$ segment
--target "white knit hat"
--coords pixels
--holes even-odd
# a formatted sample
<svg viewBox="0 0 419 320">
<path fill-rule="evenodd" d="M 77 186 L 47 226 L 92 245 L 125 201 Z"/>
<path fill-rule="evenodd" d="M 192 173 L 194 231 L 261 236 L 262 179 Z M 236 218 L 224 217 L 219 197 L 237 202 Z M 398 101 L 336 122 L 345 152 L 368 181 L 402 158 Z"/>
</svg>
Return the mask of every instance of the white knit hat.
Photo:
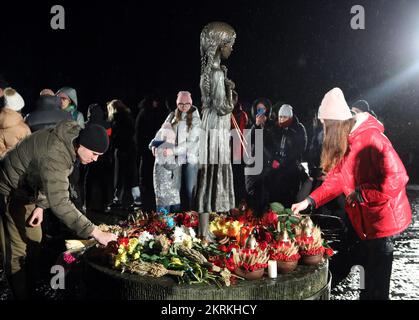
<svg viewBox="0 0 419 320">
<path fill-rule="evenodd" d="M 285 117 L 289 117 L 289 118 L 293 117 L 293 109 L 291 105 L 287 104 L 283 104 L 280 109 L 278 113 L 278 117 L 282 116 Z"/>
<path fill-rule="evenodd" d="M 347 120 L 353 117 L 349 107 L 346 101 L 343 93 L 340 88 L 334 88 L 325 94 L 323 99 L 319 108 L 318 115 L 318 119 L 337 120 Z"/>
<path fill-rule="evenodd" d="M 20 111 L 24 106 L 25 105 L 24 100 L 20 94 L 12 88 L 9 87 L 4 90 L 4 107 L 15 111 Z"/>
</svg>

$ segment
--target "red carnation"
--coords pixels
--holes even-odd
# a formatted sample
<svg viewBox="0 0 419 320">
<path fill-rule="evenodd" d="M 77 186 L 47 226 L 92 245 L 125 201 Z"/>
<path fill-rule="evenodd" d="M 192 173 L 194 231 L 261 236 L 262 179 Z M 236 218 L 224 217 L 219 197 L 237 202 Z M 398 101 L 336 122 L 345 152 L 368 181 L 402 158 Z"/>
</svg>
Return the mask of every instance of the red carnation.
<svg viewBox="0 0 419 320">
<path fill-rule="evenodd" d="M 227 253 L 228 251 L 227 247 L 225 245 L 221 245 L 217 248 L 221 251 Z"/>
<path fill-rule="evenodd" d="M 261 242 L 259 243 L 259 247 L 263 252 L 268 246 L 268 242 L 266 241 Z"/>
<path fill-rule="evenodd" d="M 182 213 L 180 213 L 176 215 L 174 219 L 177 224 L 183 224 L 184 216 L 184 214 Z"/>
<path fill-rule="evenodd" d="M 226 260 L 226 265 L 227 269 L 231 270 L 229 271 L 234 271 L 237 267 L 232 257 L 231 257 L 227 259 Z"/>
<path fill-rule="evenodd" d="M 334 253 L 333 249 L 329 248 L 326 248 L 325 252 L 327 256 L 331 257 Z"/>
<path fill-rule="evenodd" d="M 123 237 L 118 239 L 118 244 L 120 245 L 127 246 L 129 242 L 129 239 L 127 237 Z"/>
<path fill-rule="evenodd" d="M 265 226 L 274 225 L 276 226 L 278 219 L 278 215 L 272 211 L 268 211 L 263 217 L 262 220 L 262 224 Z"/>
</svg>

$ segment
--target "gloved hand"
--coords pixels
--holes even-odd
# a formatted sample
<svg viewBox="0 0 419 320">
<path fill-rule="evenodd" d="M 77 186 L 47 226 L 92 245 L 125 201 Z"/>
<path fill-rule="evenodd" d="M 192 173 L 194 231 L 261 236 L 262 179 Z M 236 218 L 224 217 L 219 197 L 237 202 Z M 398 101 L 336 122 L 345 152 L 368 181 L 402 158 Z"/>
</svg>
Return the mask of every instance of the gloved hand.
<svg viewBox="0 0 419 320">
<path fill-rule="evenodd" d="M 276 160 L 273 160 L 272 164 L 272 168 L 276 170 L 277 169 L 280 167 L 280 163 Z"/>
<path fill-rule="evenodd" d="M 358 188 L 356 188 L 353 192 L 346 197 L 346 201 L 353 207 L 355 207 L 355 202 L 359 203 L 363 203 L 364 201 L 363 196 L 362 198 L 361 190 Z"/>
</svg>

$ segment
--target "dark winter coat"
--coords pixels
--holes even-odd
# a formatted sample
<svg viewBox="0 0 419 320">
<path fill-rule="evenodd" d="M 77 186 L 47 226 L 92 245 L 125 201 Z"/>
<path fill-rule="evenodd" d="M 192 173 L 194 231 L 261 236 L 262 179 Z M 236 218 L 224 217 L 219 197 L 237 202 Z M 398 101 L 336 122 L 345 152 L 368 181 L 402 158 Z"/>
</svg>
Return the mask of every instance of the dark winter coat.
<svg viewBox="0 0 419 320">
<path fill-rule="evenodd" d="M 269 121 L 273 119 L 271 118 L 272 112 L 272 102 L 267 98 L 258 98 L 253 102 L 251 107 L 250 110 L 250 116 L 249 118 L 251 125 L 255 125 L 256 123 L 256 118 L 257 112 L 256 108 L 259 103 L 261 103 L 266 107 L 266 111 L 265 115 Z"/>
<path fill-rule="evenodd" d="M 25 117 L 25 121 L 33 133 L 34 132 L 43 129 L 53 128 L 59 122 L 65 120 L 72 120 L 71 114 L 61 109 L 61 102 L 59 97 L 55 96 L 41 96 L 38 100 L 36 105 L 36 109 Z"/>
<path fill-rule="evenodd" d="M 322 125 L 317 125 L 319 126 L 314 127 L 311 139 L 308 148 L 307 153 L 307 157 L 309 172 L 309 176 L 314 178 L 318 178 L 322 176 L 322 170 L 320 166 L 320 161 L 322 149 L 323 139 L 323 129 Z"/>
<path fill-rule="evenodd" d="M 135 123 L 135 140 L 137 147 L 138 154 L 141 156 L 147 153 L 151 155 L 151 152 L 148 147 L 150 142 L 155 136 L 164 121 L 169 113 L 168 109 L 160 106 L 155 108 L 147 103 L 140 111 L 137 116 Z"/>
<path fill-rule="evenodd" d="M 307 136 L 305 127 L 301 124 L 296 116 L 294 116 L 292 124 L 288 127 L 284 128 L 277 126 L 273 129 L 272 129 L 268 144 L 272 155 L 272 161 L 276 160 L 280 163 L 280 168 L 294 168 L 300 164 L 302 157 L 307 145 Z"/>
<path fill-rule="evenodd" d="M 245 188 L 247 193 L 249 205 L 255 210 L 255 214 L 259 216 L 265 212 L 266 206 L 269 201 L 269 188 L 270 184 L 265 182 L 266 179 L 272 170 L 271 166 L 272 156 L 268 148 L 268 143 L 271 127 L 271 123 L 267 121 L 264 128 L 254 125 L 252 127 L 247 133 L 246 139 L 249 144 L 248 151 L 251 157 L 256 157 L 256 161 L 258 161 L 258 156 L 256 153 L 260 154 L 261 147 L 263 151 L 263 158 L 262 171 L 258 174 L 249 174 L 244 176 Z M 264 133 L 262 143 L 257 143 L 256 139 L 256 130 L 262 130 L 258 132 Z M 260 168 L 260 165 L 256 163 L 246 165 L 255 169 Z"/>
<path fill-rule="evenodd" d="M 95 124 L 100 125 L 106 129 L 107 131 L 111 128 L 111 124 L 108 120 L 107 114 L 102 106 L 96 103 L 89 105 L 88 109 L 87 120 L 86 124 Z"/>
<path fill-rule="evenodd" d="M 114 118 L 112 122 L 112 126 L 111 143 L 114 149 L 118 149 L 118 150 L 127 152 L 132 150 L 135 146 L 134 141 L 135 128 L 134 127 L 134 121 L 129 111 L 125 111 L 121 112 L 117 112 L 114 114 Z"/>
<path fill-rule="evenodd" d="M 257 152 L 263 147 L 263 169 L 265 173 L 267 173 L 266 168 L 269 171 L 273 159 L 272 148 L 269 146 L 272 140 L 272 135 L 273 125 L 271 121 L 267 120 L 263 129 L 261 126 L 253 125 L 247 132 L 246 139 L 250 147 L 248 151 L 250 157 L 255 157 Z M 257 148 L 256 145 L 256 130 L 262 130 L 263 138 L 263 144 Z M 251 168 L 255 164 L 250 164 Z"/>
<path fill-rule="evenodd" d="M 94 226 L 73 204 L 70 200 L 68 178 L 73 169 L 76 158 L 76 154 L 73 142 L 79 135 L 80 128 L 75 121 L 62 121 L 55 128 L 51 129 L 40 130 L 25 138 L 0 161 L 0 193 L 6 196 L 12 195 L 30 203 L 36 203 L 38 207 L 46 209 L 50 208 L 55 215 L 67 226 L 83 238 L 87 238 L 92 233 Z"/>
</svg>

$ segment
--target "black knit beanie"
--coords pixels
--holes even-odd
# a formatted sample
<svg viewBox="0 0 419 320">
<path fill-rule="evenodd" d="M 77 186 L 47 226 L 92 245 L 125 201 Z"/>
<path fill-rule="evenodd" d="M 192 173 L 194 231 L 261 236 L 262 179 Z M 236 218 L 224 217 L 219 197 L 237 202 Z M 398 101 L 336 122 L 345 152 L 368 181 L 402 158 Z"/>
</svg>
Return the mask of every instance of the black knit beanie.
<svg viewBox="0 0 419 320">
<path fill-rule="evenodd" d="M 365 100 L 357 100 L 352 106 L 353 109 L 354 107 L 362 111 L 363 112 L 370 112 L 370 107 L 367 101 Z"/>
<path fill-rule="evenodd" d="M 78 140 L 79 144 L 92 151 L 99 153 L 105 153 L 108 148 L 109 144 L 109 139 L 105 129 L 101 126 L 96 124 L 88 124 L 85 128 L 80 131 Z"/>
</svg>

